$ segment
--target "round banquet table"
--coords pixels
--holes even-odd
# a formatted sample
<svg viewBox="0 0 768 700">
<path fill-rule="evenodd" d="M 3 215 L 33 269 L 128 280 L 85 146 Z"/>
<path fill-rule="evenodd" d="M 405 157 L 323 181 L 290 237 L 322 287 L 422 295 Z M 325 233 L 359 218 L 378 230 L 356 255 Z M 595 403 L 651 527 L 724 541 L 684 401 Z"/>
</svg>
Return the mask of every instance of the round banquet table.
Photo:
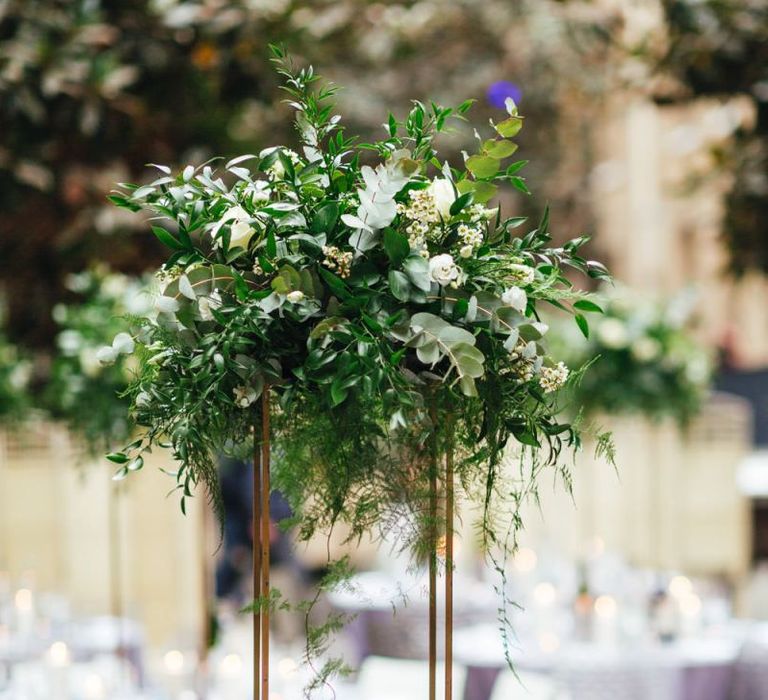
<svg viewBox="0 0 768 700">
<path fill-rule="evenodd" d="M 557 680 L 573 700 L 728 700 L 731 692 L 734 670 L 744 639 L 724 637 L 683 640 L 668 644 L 648 644 L 631 647 L 610 647 L 578 643 L 569 643 L 550 653 L 518 645 L 511 648 L 510 655 L 516 668 L 544 673 Z M 465 665 L 468 671 L 464 700 L 490 700 L 497 677 L 507 666 L 498 627 L 493 625 L 480 625 L 456 631 L 454 639 L 454 657 L 456 662 Z"/>
</svg>

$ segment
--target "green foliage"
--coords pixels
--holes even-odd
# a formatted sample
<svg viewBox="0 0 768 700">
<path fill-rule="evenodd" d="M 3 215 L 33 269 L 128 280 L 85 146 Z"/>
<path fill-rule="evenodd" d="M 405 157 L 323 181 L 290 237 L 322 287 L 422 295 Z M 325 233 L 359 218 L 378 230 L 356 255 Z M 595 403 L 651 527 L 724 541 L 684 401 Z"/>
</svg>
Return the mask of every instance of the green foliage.
<svg viewBox="0 0 768 700">
<path fill-rule="evenodd" d="M 667 78 L 659 84 L 674 87 L 658 90 L 659 102 L 692 100 L 703 97 L 725 99 L 736 96 L 743 102 L 751 102 L 755 115 L 750 126 L 743 124 L 736 128 L 729 143 L 712 147 L 713 165 L 733 174 L 726 200 L 726 213 L 722 228 L 723 239 L 730 253 L 730 271 L 739 277 L 752 270 L 768 272 L 768 247 L 762 224 L 768 214 L 765 178 L 768 167 L 768 101 L 765 97 L 765 86 L 768 79 L 768 5 L 762 0 L 665 0 L 662 4 L 665 14 L 668 37 L 664 43 L 665 51 L 660 57 L 654 57 L 655 68 Z"/>
<path fill-rule="evenodd" d="M 272 437 L 277 455 L 272 481 L 294 505 L 301 539 L 346 523 L 353 539 L 399 519 L 409 523 L 402 542 L 421 559 L 429 548 L 428 477 L 437 456 L 450 451 L 467 500 L 483 506 L 485 539 L 489 546 L 507 541 L 494 529 L 492 513 L 497 500 L 519 502 L 535 489 L 536 475 L 544 468 L 558 468 L 563 451 L 581 444 L 577 426 L 559 421 L 561 390 L 568 381 L 568 369 L 549 355 L 536 304 L 546 301 L 572 313 L 569 301 L 588 302 L 564 275 L 567 267 L 597 279 L 608 276 L 603 266 L 578 255 L 585 237 L 551 249 L 547 212 L 536 228 L 521 236 L 513 233 L 525 220 L 505 219 L 459 189 L 460 183 L 497 185 L 511 179 L 499 164 L 512 150 L 506 141 L 480 144 L 495 167 L 473 171 L 472 157 L 458 167 L 439 160 L 434 137 L 467 109 L 415 102 L 403 123 L 390 118 L 385 140 L 360 145 L 343 130 L 331 99 L 336 89 L 323 85 L 311 67 L 294 69 L 279 48 L 273 50 L 303 146 L 299 153 L 281 145 L 228 161 L 219 173 L 209 165 L 185 167 L 177 176 L 160 165 L 161 176 L 145 186 L 124 185 L 114 201 L 125 209 L 146 208 L 165 222 L 153 232 L 169 247 L 156 318 L 146 318 L 134 336 L 141 368 L 129 394 L 141 436 L 121 453 L 111 455 L 121 478 L 141 466 L 141 455 L 156 445 L 169 445 L 180 467 L 175 475 L 183 502 L 200 482 L 218 504 L 216 469 L 210 457 L 215 451 L 249 444 L 267 400 L 275 401 Z M 504 478 L 502 463 L 508 447 L 528 456 L 532 471 L 521 480 Z M 377 166 L 360 165 L 362 151 L 374 151 L 381 158 Z M 319 639 L 309 638 L 311 658 L 325 650 Z"/>
<path fill-rule="evenodd" d="M 620 414 L 639 414 L 655 420 L 668 416 L 684 425 L 698 412 L 711 378 L 711 359 L 691 333 L 688 304 L 690 300 L 682 296 L 667 303 L 659 304 L 639 299 L 626 290 L 619 289 L 611 292 L 604 290 L 607 305 L 585 344 L 563 332 L 559 342 L 569 348 L 571 363 L 593 362 L 574 387 L 574 400 L 576 405 L 591 413 Z M 573 307 L 595 311 L 601 307 L 591 308 L 592 302 L 575 302 Z"/>
<path fill-rule="evenodd" d="M 128 316 L 145 316 L 151 306 L 147 279 L 137 280 L 101 267 L 69 277 L 67 286 L 77 299 L 73 303 L 57 305 L 54 310 L 54 318 L 60 330 L 57 336 L 57 354 L 53 361 L 50 378 L 43 397 L 43 405 L 54 417 L 64 419 L 73 431 L 84 440 L 87 447 L 93 454 L 122 445 L 130 438 L 134 425 L 128 414 L 129 402 L 124 395 L 138 366 L 137 358 L 124 352 L 118 353 L 106 363 L 100 359 L 100 352 L 105 345 L 110 347 L 116 335 L 129 327 Z M 118 463 L 127 465 L 125 470 L 136 471 L 143 463 L 120 456 Z"/>
<path fill-rule="evenodd" d="M 0 422 L 7 423 L 14 423 L 22 420 L 30 409 L 29 387 L 32 371 L 32 364 L 30 359 L 16 346 L 10 342 L 0 327 Z"/>
</svg>

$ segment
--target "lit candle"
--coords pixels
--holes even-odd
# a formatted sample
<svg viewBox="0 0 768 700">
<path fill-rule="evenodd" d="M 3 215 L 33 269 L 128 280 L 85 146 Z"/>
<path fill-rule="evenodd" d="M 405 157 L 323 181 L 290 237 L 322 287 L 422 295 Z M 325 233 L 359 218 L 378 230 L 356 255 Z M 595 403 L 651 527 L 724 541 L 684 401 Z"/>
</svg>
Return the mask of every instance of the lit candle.
<svg viewBox="0 0 768 700">
<path fill-rule="evenodd" d="M 31 636 L 34 630 L 34 597 L 32 591 L 26 588 L 17 590 L 14 597 L 15 625 L 18 636 L 26 638 Z"/>
<path fill-rule="evenodd" d="M 244 694 L 246 690 L 246 685 L 244 681 L 244 666 L 242 658 L 237 654 L 232 653 L 223 657 L 219 665 L 218 671 L 220 691 L 222 700 L 239 700 Z"/>
<path fill-rule="evenodd" d="M 702 601 L 696 594 L 691 592 L 687 595 L 680 598 L 678 602 L 681 618 L 681 634 L 684 636 L 694 636 L 700 631 L 702 618 L 701 612 L 702 610 Z"/>
<path fill-rule="evenodd" d="M 606 595 L 602 595 L 595 600 L 594 609 L 595 613 L 594 622 L 594 634 L 595 640 L 598 644 L 611 645 L 616 643 L 617 639 L 617 620 L 618 606 L 616 601 L 613 597 Z"/>
<path fill-rule="evenodd" d="M 83 694 L 84 700 L 106 700 L 106 686 L 102 677 L 96 674 L 91 674 L 86 677 L 83 686 Z"/>
<path fill-rule="evenodd" d="M 184 688 L 183 677 L 186 665 L 185 655 L 180 650 L 171 650 L 166 653 L 163 658 L 163 663 L 168 680 L 168 688 L 170 695 L 173 700 L 177 700 Z"/>
<path fill-rule="evenodd" d="M 47 658 L 50 669 L 49 679 L 50 679 L 51 700 L 68 700 L 69 696 L 69 690 L 68 686 L 69 676 L 69 672 L 71 661 L 69 649 L 65 643 L 61 641 L 57 641 L 52 644 L 48 651 Z"/>
<path fill-rule="evenodd" d="M 277 675 L 280 680 L 279 686 L 282 691 L 284 696 L 289 698 L 300 697 L 302 688 L 299 670 L 299 665 L 292 657 L 284 657 L 277 663 Z"/>
</svg>

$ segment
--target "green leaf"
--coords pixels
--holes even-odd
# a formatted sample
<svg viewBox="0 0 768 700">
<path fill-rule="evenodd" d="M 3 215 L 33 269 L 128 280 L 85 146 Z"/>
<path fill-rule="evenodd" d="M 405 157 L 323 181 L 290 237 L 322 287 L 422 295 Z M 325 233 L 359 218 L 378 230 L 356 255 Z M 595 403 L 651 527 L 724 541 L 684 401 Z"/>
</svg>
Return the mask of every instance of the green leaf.
<svg viewBox="0 0 768 700">
<path fill-rule="evenodd" d="M 126 464 L 129 460 L 127 454 L 113 452 L 106 455 L 106 459 L 114 463 L 119 464 Z"/>
<path fill-rule="evenodd" d="M 470 375 L 465 375 L 460 378 L 459 383 L 460 388 L 462 392 L 465 396 L 472 397 L 477 397 L 478 394 L 475 381 Z"/>
<path fill-rule="evenodd" d="M 510 181 L 514 188 L 523 193 L 530 195 L 531 193 L 529 189 L 525 183 L 524 179 L 520 177 L 511 177 Z"/>
<path fill-rule="evenodd" d="M 277 246 L 274 231 L 271 226 L 267 232 L 266 246 L 265 247 L 267 255 L 271 258 L 275 257 L 277 253 Z"/>
<path fill-rule="evenodd" d="M 391 137 L 395 137 L 397 133 L 397 123 L 395 118 L 393 114 L 389 112 L 388 121 L 388 130 Z"/>
<path fill-rule="evenodd" d="M 481 155 L 474 155 L 467 159 L 466 164 L 467 169 L 477 178 L 490 178 L 497 174 L 500 166 L 500 159 Z"/>
<path fill-rule="evenodd" d="M 475 183 L 474 196 L 475 201 L 480 204 L 485 204 L 494 196 L 495 196 L 498 190 L 498 186 L 490 182 L 479 181 Z"/>
<path fill-rule="evenodd" d="M 598 305 L 586 299 L 582 299 L 577 301 L 573 304 L 574 308 L 580 309 L 580 310 L 588 312 L 600 313 L 604 313 L 604 310 Z"/>
<path fill-rule="evenodd" d="M 345 401 L 348 395 L 348 388 L 343 385 L 342 381 L 337 376 L 331 384 L 331 402 L 334 407 L 339 405 Z"/>
<path fill-rule="evenodd" d="M 452 204 L 449 211 L 450 215 L 454 216 L 460 213 L 466 206 L 470 205 L 473 201 L 473 191 L 469 191 L 465 193 L 460 195 Z"/>
<path fill-rule="evenodd" d="M 334 294 L 343 299 L 347 299 L 351 296 L 349 288 L 342 279 L 328 270 L 320 266 L 317 271 Z"/>
<path fill-rule="evenodd" d="M 495 128 L 499 135 L 506 138 L 511 138 L 517 135 L 523 125 L 523 121 L 522 117 L 517 116 L 513 116 L 495 125 Z"/>
<path fill-rule="evenodd" d="M 511 176 L 515 174 L 528 164 L 529 161 L 525 160 L 521 160 L 513 163 L 509 165 L 505 172 L 506 176 Z"/>
<path fill-rule="evenodd" d="M 516 144 L 508 140 L 502 139 L 500 140 L 488 140 L 483 145 L 483 152 L 490 157 L 501 159 L 506 158 L 514 154 L 518 147 Z"/>
<path fill-rule="evenodd" d="M 585 338 L 589 338 L 589 325 L 587 320 L 584 316 L 580 314 L 576 314 L 574 318 L 576 323 L 581 331 Z"/>
<path fill-rule="evenodd" d="M 175 250 L 186 250 L 186 247 L 169 232 L 163 228 L 158 226 L 151 226 L 152 230 L 155 236 L 165 245 Z"/>
<path fill-rule="evenodd" d="M 402 262 L 410 253 L 410 246 L 406 237 L 389 226 L 384 230 L 383 237 L 383 242 L 385 250 L 393 266 L 399 266 Z"/>
<path fill-rule="evenodd" d="M 411 289 L 411 284 L 408 278 L 403 272 L 391 270 L 388 277 L 390 289 L 394 297 L 400 301 L 409 301 Z"/>
<path fill-rule="evenodd" d="M 137 471 L 143 468 L 144 464 L 144 460 L 142 456 L 138 456 L 127 464 L 125 468 L 130 471 Z"/>
<path fill-rule="evenodd" d="M 328 202 L 319 208 L 315 213 L 310 226 L 310 230 L 314 233 L 323 233 L 330 234 L 337 224 L 339 216 L 339 205 L 335 202 Z"/>
<path fill-rule="evenodd" d="M 422 256 L 412 255 L 404 259 L 403 268 L 409 279 L 412 284 L 419 289 L 425 292 L 431 291 L 431 282 L 429 272 L 429 263 Z"/>
</svg>

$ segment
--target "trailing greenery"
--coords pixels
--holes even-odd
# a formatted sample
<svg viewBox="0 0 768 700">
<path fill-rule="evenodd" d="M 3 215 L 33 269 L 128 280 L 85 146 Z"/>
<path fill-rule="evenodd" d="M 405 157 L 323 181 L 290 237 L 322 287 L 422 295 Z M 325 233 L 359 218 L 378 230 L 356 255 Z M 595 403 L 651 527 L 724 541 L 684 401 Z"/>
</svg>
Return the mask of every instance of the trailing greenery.
<svg viewBox="0 0 768 700">
<path fill-rule="evenodd" d="M 567 473 L 563 452 L 580 446 L 581 430 L 559 418 L 570 369 L 548 353 L 538 307 L 543 303 L 573 315 L 580 330 L 588 334 L 587 313 L 601 311 L 564 276 L 569 268 L 596 279 L 607 279 L 605 267 L 578 255 L 586 236 L 551 248 L 547 214 L 527 233 L 525 218 L 506 218 L 488 203 L 505 183 L 527 194 L 522 161 L 510 162 L 523 121 L 511 99 L 507 115 L 460 165 L 441 161 L 435 146 L 440 133 L 465 119 L 471 100 L 455 108 L 415 102 L 403 121 L 389 114 L 384 140 L 363 144 L 345 133 L 333 108 L 334 86 L 321 85 L 312 68 L 295 69 L 277 48 L 274 59 L 295 114 L 301 152 L 280 145 L 231 159 L 217 172 L 210 163 L 186 167 L 179 175 L 159 164 L 160 176 L 145 186 L 126 184 L 111 199 L 119 207 L 154 212 L 153 233 L 171 252 L 159 275 L 163 287 L 155 302 L 157 317 L 144 320 L 134 339 L 141 368 L 129 394 L 141 436 L 121 452 L 111 454 L 119 479 L 143 466 L 143 454 L 157 445 L 168 446 L 180 465 L 176 474 L 182 505 L 201 482 L 218 506 L 216 470 L 211 455 L 217 450 L 252 444 L 262 410 L 272 401 L 274 450 L 282 456 L 274 466 L 273 482 L 292 502 L 303 539 L 345 522 L 353 538 L 406 521 L 401 540 L 419 559 L 428 556 L 436 524 L 428 512 L 430 476 L 446 455 L 451 455 L 464 500 L 483 505 L 483 537 L 489 548 L 506 546 L 521 522 L 496 526 L 496 510 L 535 492 L 536 476 L 547 467 Z M 510 478 L 503 468 L 508 449 L 517 449 L 528 467 Z"/>
</svg>

